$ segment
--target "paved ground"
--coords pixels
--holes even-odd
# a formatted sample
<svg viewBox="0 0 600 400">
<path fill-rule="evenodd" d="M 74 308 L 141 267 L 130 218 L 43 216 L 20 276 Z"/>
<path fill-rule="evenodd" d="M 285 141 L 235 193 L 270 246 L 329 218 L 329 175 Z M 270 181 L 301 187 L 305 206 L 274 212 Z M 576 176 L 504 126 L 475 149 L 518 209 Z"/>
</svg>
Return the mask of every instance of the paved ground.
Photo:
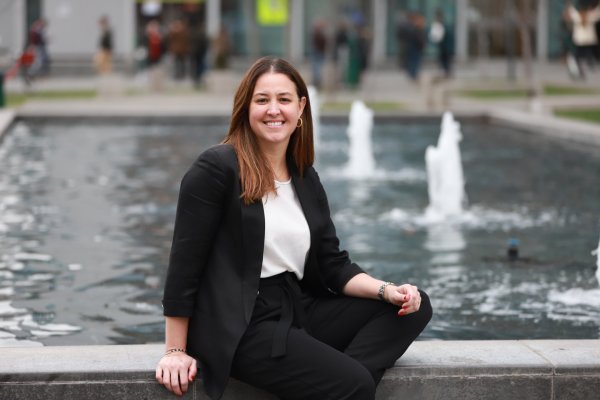
<svg viewBox="0 0 600 400">
<path fill-rule="evenodd" d="M 360 87 L 352 90 L 341 88 L 323 90 L 318 95 L 322 115 L 348 116 L 350 103 L 356 99 L 372 103 L 376 115 L 421 116 L 440 118 L 443 111 L 451 110 L 458 118 L 473 115 L 487 117 L 490 121 L 517 129 L 579 142 L 583 144 L 600 146 L 600 124 L 554 117 L 553 111 L 558 108 L 600 108 L 600 69 L 590 72 L 585 81 L 575 81 L 570 78 L 564 65 L 558 62 L 533 65 L 533 79 L 525 79 L 523 65 L 515 65 L 515 79 L 507 79 L 508 67 L 504 61 L 463 63 L 457 67 L 454 77 L 449 80 L 440 79 L 434 66 L 425 66 L 418 83 L 412 81 L 396 68 L 387 66 L 365 72 Z M 13 117 L 141 117 L 146 118 L 210 116 L 225 117 L 230 116 L 234 93 L 242 77 L 243 70 L 224 71 L 209 71 L 202 89 L 196 90 L 190 82 L 177 83 L 165 78 L 162 91 L 150 91 L 148 75 L 142 72 L 134 75 L 118 74 L 105 78 L 80 76 L 74 77 L 57 76 L 41 79 L 28 88 L 19 78 L 6 82 L 6 93 L 61 91 L 96 90 L 99 96 L 82 99 L 49 99 L 33 96 L 15 110 L 0 110 L 0 125 L 8 125 Z M 461 92 L 469 89 L 534 89 L 539 95 L 531 97 L 514 97 L 485 100 L 464 96 Z M 539 89 L 547 85 L 586 89 L 591 89 L 593 93 L 544 96 Z M 304 65 L 299 68 L 304 76 L 310 77 L 310 66 Z M 0 136 L 4 129 L 0 126 Z"/>
<path fill-rule="evenodd" d="M 508 67 L 504 61 L 489 62 L 474 62 L 457 66 L 454 78 L 450 80 L 435 78 L 438 73 L 433 66 L 427 66 L 423 71 L 420 82 L 412 82 L 400 71 L 392 67 L 382 68 L 367 71 L 359 88 L 354 90 L 340 89 L 323 91 L 320 95 L 321 102 L 337 105 L 359 99 L 372 102 L 386 103 L 383 107 L 389 108 L 397 106 L 405 112 L 437 112 L 447 109 L 455 111 L 483 112 L 487 110 L 508 109 L 546 113 L 555 107 L 600 106 L 600 70 L 590 73 L 586 81 L 574 81 L 570 79 L 564 65 L 559 62 L 539 64 L 534 65 L 533 74 L 535 85 L 548 84 L 596 89 L 596 95 L 543 96 L 537 99 L 479 100 L 456 95 L 463 89 L 489 88 L 504 89 L 529 87 L 533 85 L 524 78 L 524 68 L 520 65 L 515 65 L 516 79 L 507 80 Z M 122 114 L 147 110 L 167 114 L 194 113 L 211 115 L 229 113 L 234 91 L 242 76 L 242 71 L 213 72 L 208 73 L 205 86 L 200 90 L 194 90 L 190 82 L 176 83 L 166 78 L 163 91 L 154 92 L 149 89 L 148 78 L 143 72 L 133 75 L 117 74 L 110 78 L 100 79 L 96 77 L 52 77 L 41 79 L 28 88 L 19 78 L 10 80 L 5 84 L 7 93 L 35 91 L 97 89 L 101 95 L 96 98 L 83 100 L 54 100 L 30 99 L 23 107 L 23 111 L 49 108 L 70 109 L 75 113 L 82 108 L 96 111 L 101 114 L 104 110 L 121 110 Z M 309 77 L 309 66 L 305 65 L 300 68 Z"/>
</svg>

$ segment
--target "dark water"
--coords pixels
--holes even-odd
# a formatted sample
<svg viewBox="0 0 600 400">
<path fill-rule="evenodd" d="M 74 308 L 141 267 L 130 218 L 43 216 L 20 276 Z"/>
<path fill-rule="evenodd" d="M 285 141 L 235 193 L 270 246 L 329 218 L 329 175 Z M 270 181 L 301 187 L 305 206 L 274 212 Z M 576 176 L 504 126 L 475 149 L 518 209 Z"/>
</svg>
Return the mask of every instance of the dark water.
<svg viewBox="0 0 600 400">
<path fill-rule="evenodd" d="M 379 277 L 399 282 L 413 282 L 430 293 L 436 314 L 424 338 L 449 339 L 596 338 L 600 337 L 600 289 L 595 277 L 596 258 L 589 253 L 598 246 L 600 231 L 600 149 L 577 147 L 506 129 L 476 124 L 464 125 L 461 146 L 469 205 L 462 217 L 443 224 L 431 224 L 423 214 L 428 203 L 424 156 L 425 148 L 438 140 L 439 124 L 381 124 L 374 127 L 373 138 L 377 169 L 373 179 L 358 181 L 345 177 L 343 167 L 347 160 L 346 126 L 324 125 L 317 167 L 326 188 L 340 239 L 355 261 Z M 227 127 L 219 124 L 174 124 L 164 125 L 19 122 L 0 146 L 0 345 L 139 343 L 163 341 L 163 323 L 160 304 L 180 177 L 201 150 L 220 141 Z M 507 239 L 518 238 L 522 261 L 508 262 L 505 256 Z"/>
</svg>

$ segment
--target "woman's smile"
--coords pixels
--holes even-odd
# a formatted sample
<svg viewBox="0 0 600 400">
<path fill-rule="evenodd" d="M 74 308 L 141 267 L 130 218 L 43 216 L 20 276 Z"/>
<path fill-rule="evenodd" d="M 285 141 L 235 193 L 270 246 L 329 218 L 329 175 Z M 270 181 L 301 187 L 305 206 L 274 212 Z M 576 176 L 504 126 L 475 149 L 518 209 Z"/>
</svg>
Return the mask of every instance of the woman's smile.
<svg viewBox="0 0 600 400">
<path fill-rule="evenodd" d="M 282 126 L 284 122 L 282 121 L 266 121 L 265 124 L 270 127 L 280 127 Z"/>
</svg>

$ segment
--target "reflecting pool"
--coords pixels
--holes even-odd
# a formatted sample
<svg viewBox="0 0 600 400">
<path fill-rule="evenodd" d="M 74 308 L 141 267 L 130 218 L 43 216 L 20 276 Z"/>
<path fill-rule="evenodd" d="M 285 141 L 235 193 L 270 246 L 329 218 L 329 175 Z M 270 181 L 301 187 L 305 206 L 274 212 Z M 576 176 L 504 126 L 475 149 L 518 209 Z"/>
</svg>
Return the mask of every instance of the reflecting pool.
<svg viewBox="0 0 600 400">
<path fill-rule="evenodd" d="M 430 293 L 436 313 L 423 338 L 436 339 L 600 338 L 600 287 L 595 277 L 596 259 L 589 253 L 598 246 L 600 222 L 600 151 L 474 122 L 462 124 L 463 139 L 460 143 L 468 201 L 463 215 L 443 223 L 433 223 L 424 216 L 428 201 L 424 154 L 427 146 L 436 143 L 440 130 L 438 121 L 417 124 L 394 121 L 375 122 L 372 138 L 376 169 L 370 176 L 357 179 L 347 173 L 348 143 L 345 124 L 322 125 L 317 167 L 328 194 L 332 212 L 343 247 L 349 250 L 353 259 L 376 276 L 397 282 L 413 282 Z M 180 177 L 201 150 L 220 141 L 228 126 L 219 122 L 184 121 L 166 124 L 143 124 L 136 122 L 92 123 L 26 121 L 15 124 L 0 146 L 0 346 L 126 343 L 158 342 L 164 338 L 160 301 L 170 243 Z M 513 262 L 506 258 L 508 240 L 518 239 L 520 259 Z"/>
</svg>

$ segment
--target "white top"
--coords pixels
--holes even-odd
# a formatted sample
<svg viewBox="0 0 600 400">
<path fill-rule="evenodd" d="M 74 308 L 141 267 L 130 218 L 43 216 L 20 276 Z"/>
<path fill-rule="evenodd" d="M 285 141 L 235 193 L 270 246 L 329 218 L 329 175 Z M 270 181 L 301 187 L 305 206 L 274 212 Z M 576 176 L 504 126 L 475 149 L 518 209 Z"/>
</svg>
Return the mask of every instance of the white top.
<svg viewBox="0 0 600 400">
<path fill-rule="evenodd" d="M 445 29 L 443 24 L 442 23 L 438 21 L 434 21 L 431 26 L 429 34 L 429 40 L 435 44 L 436 44 L 440 43 L 444 37 L 445 33 Z"/>
<path fill-rule="evenodd" d="M 598 6 L 593 9 L 588 11 L 584 23 L 584 19 L 580 12 L 576 8 L 571 5 L 568 9 L 569 16 L 573 24 L 572 39 L 575 45 L 584 46 L 596 45 L 598 43 L 598 39 L 596 35 L 595 24 L 600 18 L 600 6 Z"/>
<path fill-rule="evenodd" d="M 275 181 L 277 195 L 268 192 L 262 199 L 265 218 L 265 237 L 261 278 L 273 276 L 286 271 L 295 273 L 299 280 L 303 278 L 306 257 L 310 246 L 310 231 L 298 199 L 290 179 L 286 182 Z"/>
</svg>

